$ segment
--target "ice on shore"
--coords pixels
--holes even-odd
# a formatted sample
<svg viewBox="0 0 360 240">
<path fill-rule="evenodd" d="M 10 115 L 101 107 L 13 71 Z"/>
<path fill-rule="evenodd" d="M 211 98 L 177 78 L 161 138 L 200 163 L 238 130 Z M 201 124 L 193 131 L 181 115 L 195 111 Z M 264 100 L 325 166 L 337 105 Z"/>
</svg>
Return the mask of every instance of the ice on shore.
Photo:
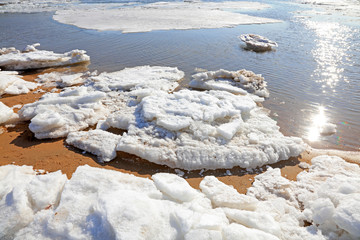
<svg viewBox="0 0 360 240">
<path fill-rule="evenodd" d="M 35 80 L 37 82 L 41 84 L 42 86 L 47 87 L 67 87 L 75 85 L 84 83 L 85 81 L 84 74 L 82 73 L 71 74 L 67 74 L 56 72 L 50 72 L 52 73 L 47 73 L 39 75 Z"/>
<path fill-rule="evenodd" d="M 77 131 L 69 133 L 66 140 L 66 143 L 74 146 L 87 152 L 89 152 L 97 156 L 98 156 L 98 160 L 102 162 L 106 162 L 110 161 L 116 157 L 116 146 L 121 136 L 108 132 L 98 129 L 94 130 L 84 131 Z"/>
<path fill-rule="evenodd" d="M 241 194 L 212 176 L 205 177 L 200 184 L 200 191 L 194 189 L 182 178 L 174 174 L 160 173 L 153 175 L 152 180 L 110 170 L 80 166 L 67 182 L 65 176 L 58 172 L 38 176 L 31 167 L 7 166 L 0 167 L 0 208 L 3 213 L 0 217 L 0 233 L 2 238 L 9 239 L 140 239 L 254 239 L 281 239 L 285 240 L 308 239 L 312 240 L 359 239 L 360 211 L 360 169 L 358 165 L 348 163 L 337 157 L 321 156 L 313 159 L 308 172 L 304 171 L 298 175 L 297 181 L 290 181 L 282 177 L 279 169 L 270 168 L 264 173 L 256 176 L 253 186 L 249 188 L 247 194 Z"/>
<path fill-rule="evenodd" d="M 13 109 L 7 106 L 0 101 L 0 124 L 2 124 L 11 123 L 19 118 L 18 114 L 14 113 Z"/>
<path fill-rule="evenodd" d="M 11 71 L 0 71 L 0 96 L 4 94 L 6 94 L 15 95 L 28 93 L 29 91 L 34 89 L 38 87 L 40 85 L 39 84 L 23 80 L 18 74 L 17 72 Z"/>
<path fill-rule="evenodd" d="M 90 90 L 86 87 L 82 87 L 72 88 L 68 88 L 64 91 L 59 93 L 49 93 L 44 95 L 39 101 L 24 105 L 19 112 L 19 115 L 22 120 L 31 120 L 29 128 L 35 135 L 35 137 L 39 139 L 65 137 L 69 132 L 82 130 L 88 127 L 96 124 L 99 120 L 105 118 L 109 111 L 102 105 L 101 100 L 106 97 L 105 93 L 98 91 Z"/>
<path fill-rule="evenodd" d="M 194 78 L 190 81 L 189 86 L 195 89 L 214 90 L 218 90 L 227 91 L 236 94 L 241 94 L 245 95 L 248 92 L 256 95 L 262 97 L 269 97 L 269 93 L 266 87 L 266 83 L 263 78 L 260 74 L 256 74 L 251 71 L 248 71 L 244 69 L 236 71 L 229 71 L 221 69 L 217 71 L 209 71 L 195 74 L 191 77 Z"/>
<path fill-rule="evenodd" d="M 292 137 L 286 137 L 281 134 L 275 121 L 268 117 L 249 95 L 236 95 L 223 91 L 216 91 L 202 92 L 187 90 L 182 90 L 171 94 L 163 92 L 144 97 L 138 105 L 135 112 L 135 122 L 131 122 L 128 128 L 128 132 L 122 135 L 116 150 L 130 153 L 155 163 L 188 170 L 203 169 L 230 168 L 237 166 L 245 168 L 251 168 L 288 159 L 289 157 L 299 155 L 304 149 L 304 145 L 301 139 Z"/>
<path fill-rule="evenodd" d="M 94 9 L 60 10 L 53 16 L 54 20 L 67 24 L 71 24 L 81 28 L 98 30 L 103 31 L 112 31 L 116 30 L 124 33 L 139 32 L 147 32 L 157 30 L 169 30 L 173 29 L 177 30 L 213 28 L 233 27 L 242 24 L 256 24 L 280 22 L 277 20 L 251 16 L 223 10 L 220 9 L 253 10 L 265 8 L 270 6 L 265 4 L 249 2 L 228 2 L 216 3 L 198 2 L 194 3 L 184 2 L 178 2 L 174 3 L 168 2 L 161 2 L 132 7 L 128 7 L 116 9 Z"/>
<path fill-rule="evenodd" d="M 0 55 L 0 68 L 7 70 L 23 70 L 62 66 L 77 64 L 91 61 L 90 60 L 90 56 L 86 55 L 86 51 L 77 49 L 72 51 L 61 54 L 50 51 L 42 50 L 37 50 L 36 48 L 40 44 L 32 44 L 23 49 L 27 51 L 23 52 L 17 51 L 12 51 L 6 54 Z"/>
</svg>

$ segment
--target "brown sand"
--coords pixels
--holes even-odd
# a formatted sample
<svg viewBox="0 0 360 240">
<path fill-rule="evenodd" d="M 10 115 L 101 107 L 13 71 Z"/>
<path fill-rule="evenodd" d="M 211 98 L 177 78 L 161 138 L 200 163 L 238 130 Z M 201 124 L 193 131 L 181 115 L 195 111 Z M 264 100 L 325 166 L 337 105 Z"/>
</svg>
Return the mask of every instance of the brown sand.
<svg viewBox="0 0 360 240">
<path fill-rule="evenodd" d="M 0 166 L 9 164 L 34 166 L 34 169 L 43 169 L 49 172 L 60 170 L 70 178 L 75 171 L 77 167 L 86 164 L 90 166 L 104 168 L 132 174 L 137 176 L 150 178 L 154 174 L 158 172 L 166 172 L 175 173 L 174 169 L 152 163 L 129 154 L 118 152 L 117 158 L 110 162 L 105 164 L 98 163 L 95 156 L 88 153 L 83 154 L 81 150 L 66 145 L 64 139 L 40 140 L 34 138 L 33 134 L 28 128 L 28 123 L 20 123 L 13 127 L 0 127 Z M 200 171 L 185 172 L 184 176 L 191 186 L 198 188 L 200 182 L 206 175 L 213 175 L 223 182 L 229 185 L 233 185 L 240 193 L 246 193 L 247 188 L 251 186 L 255 176 L 266 170 L 266 167 L 256 169 L 252 172 L 248 172 L 244 169 L 236 167 L 230 170 L 231 175 L 227 175 L 227 170 L 222 169 L 218 170 L 210 170 L 204 171 L 200 176 Z M 297 174 L 304 170 L 299 167 L 299 162 L 305 162 L 310 163 L 311 158 L 315 156 L 324 154 L 327 152 L 311 149 L 303 153 L 300 157 L 292 158 L 269 166 L 280 168 L 283 176 L 291 180 L 296 180 Z M 9 107 L 19 104 L 24 104 L 33 102 L 40 98 L 43 93 L 32 93 L 15 96 L 3 96 L 0 100 Z M 336 150 L 331 154 L 339 155 L 349 161 L 359 163 L 360 156 L 359 152 L 354 152 L 350 153 Z M 24 76 L 25 80 L 33 81 L 39 73 Z M 1 129 L 5 131 L 1 135 Z M 347 159 L 348 155 L 351 158 Z"/>
</svg>

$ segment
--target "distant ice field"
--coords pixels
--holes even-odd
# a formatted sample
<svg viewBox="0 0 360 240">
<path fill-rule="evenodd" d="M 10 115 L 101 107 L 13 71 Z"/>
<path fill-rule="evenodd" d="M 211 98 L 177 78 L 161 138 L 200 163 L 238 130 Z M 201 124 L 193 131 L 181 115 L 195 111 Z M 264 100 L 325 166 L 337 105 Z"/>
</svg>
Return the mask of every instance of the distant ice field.
<svg viewBox="0 0 360 240">
<path fill-rule="evenodd" d="M 0 14 L 0 37 L 1 47 L 10 46 L 21 48 L 31 43 L 41 42 L 41 48 L 58 52 L 65 52 L 75 49 L 84 49 L 91 57 L 90 70 L 95 70 L 112 72 L 125 68 L 145 65 L 177 67 L 189 76 L 195 73 L 194 68 L 200 68 L 211 70 L 226 69 L 231 70 L 246 69 L 261 74 L 267 80 L 270 97 L 262 104 L 271 110 L 270 117 L 277 121 L 284 135 L 301 137 L 313 147 L 325 147 L 359 150 L 360 120 L 360 64 L 360 29 L 356 12 L 357 7 L 356 3 L 343 2 L 341 6 L 334 7 L 333 3 L 303 4 L 293 1 L 256 1 L 272 7 L 256 11 L 245 10 L 231 11 L 256 17 L 264 17 L 283 21 L 278 23 L 255 25 L 241 25 L 230 28 L 158 31 L 124 34 L 119 31 L 99 31 L 82 29 L 75 26 L 58 23 L 52 19 L 55 10 L 68 10 L 68 2 L 62 1 L 49 12 L 28 14 L 20 13 L 10 13 Z M 236 37 L 245 33 L 253 33 L 262 35 L 277 42 L 279 45 L 278 50 L 260 54 L 244 50 L 243 45 Z M 120 1 L 74 1 L 69 4 L 76 7 L 85 2 L 90 9 L 104 4 L 113 8 L 123 4 L 130 6 L 140 4 Z M 329 136 L 319 135 L 319 130 L 324 119 L 328 122 L 336 125 L 337 133 Z M 55 1 L 40 1 L 51 8 Z M 354 9 L 353 14 L 347 14 L 349 8 Z M 8 4 L 0 7 L 0 12 L 5 8 Z M 149 3 L 155 1 L 143 1 L 140 3 Z M 30 5 L 25 9 L 31 9 Z"/>
</svg>

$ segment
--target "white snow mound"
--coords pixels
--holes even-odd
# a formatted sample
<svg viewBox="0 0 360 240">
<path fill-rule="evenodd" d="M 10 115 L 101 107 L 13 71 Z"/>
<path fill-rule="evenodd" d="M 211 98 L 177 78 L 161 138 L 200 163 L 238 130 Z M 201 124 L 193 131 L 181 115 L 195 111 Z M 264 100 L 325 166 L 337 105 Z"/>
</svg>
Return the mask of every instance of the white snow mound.
<svg viewBox="0 0 360 240">
<path fill-rule="evenodd" d="M 90 61 L 90 56 L 86 55 L 86 51 L 77 49 L 63 54 L 55 53 L 51 51 L 41 50 L 37 50 L 36 48 L 40 44 L 33 44 L 35 45 L 30 45 L 25 48 L 26 52 L 13 51 L 6 54 L 0 55 L 0 68 L 8 70 L 22 70 L 43 68 L 63 66 L 76 64 Z"/>
</svg>

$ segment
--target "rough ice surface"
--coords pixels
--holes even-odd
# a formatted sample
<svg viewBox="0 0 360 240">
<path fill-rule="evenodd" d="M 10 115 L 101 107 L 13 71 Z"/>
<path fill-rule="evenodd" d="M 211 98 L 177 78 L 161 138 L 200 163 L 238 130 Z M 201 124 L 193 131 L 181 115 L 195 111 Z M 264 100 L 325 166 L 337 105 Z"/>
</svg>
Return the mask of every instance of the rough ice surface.
<svg viewBox="0 0 360 240">
<path fill-rule="evenodd" d="M 7 70 L 22 70 L 42 68 L 62 66 L 71 65 L 90 61 L 90 56 L 86 55 L 86 51 L 77 49 L 72 51 L 61 54 L 50 51 L 42 50 L 38 50 L 34 47 L 39 46 L 39 44 L 33 44 L 35 45 L 30 45 L 25 48 L 26 52 L 12 52 L 5 54 L 0 55 L 0 68 Z"/>
<path fill-rule="evenodd" d="M 29 166 L 18 167 L 20 166 L 7 165 L 7 166 L 0 166 L 0 239 L 13 239 L 15 233 L 26 226 L 33 221 L 35 214 L 55 208 L 59 202 L 62 189 L 67 179 L 60 171 L 44 175 L 36 175 L 36 172 Z"/>
<path fill-rule="evenodd" d="M 22 120 L 31 120 L 29 128 L 35 135 L 35 137 L 39 139 L 65 137 L 69 132 L 82 130 L 97 123 L 101 119 L 107 115 L 108 111 L 102 104 L 101 100 L 106 97 L 106 94 L 102 92 L 90 90 L 86 87 L 79 87 L 75 88 L 69 88 L 62 92 L 58 93 L 49 93 L 44 95 L 39 101 L 24 105 L 19 112 L 19 115 Z"/>
<path fill-rule="evenodd" d="M 135 112 L 135 122 L 130 122 L 127 133 L 122 136 L 116 150 L 130 153 L 155 163 L 188 170 L 201 169 L 231 168 L 235 166 L 251 168 L 287 159 L 292 156 L 298 156 L 304 149 L 304 145 L 300 138 L 286 137 L 281 134 L 275 121 L 271 120 L 256 104 L 252 98 L 247 95 L 235 95 L 222 91 L 216 91 L 202 92 L 186 90 L 182 90 L 171 94 L 162 92 L 144 97 L 138 105 Z"/>
<path fill-rule="evenodd" d="M 121 136 L 108 132 L 102 130 L 96 129 L 97 130 L 81 131 L 77 131 L 69 133 L 65 142 L 85 151 L 89 152 L 97 156 L 99 161 L 104 162 L 108 162 L 116 157 L 116 146 Z"/>
<path fill-rule="evenodd" d="M 67 87 L 75 85 L 84 83 L 85 82 L 85 78 L 83 78 L 84 73 L 69 74 L 65 74 L 57 72 L 50 72 L 52 73 L 47 73 L 39 75 L 35 80 L 43 86 L 48 87 Z"/>
<path fill-rule="evenodd" d="M 252 71 L 248 71 L 244 69 L 236 71 L 228 71 L 223 69 L 216 71 L 209 71 L 195 74 L 191 77 L 194 78 L 190 81 L 189 86 L 196 89 L 213 90 L 218 90 L 227 91 L 231 93 L 238 94 L 245 94 L 248 92 L 256 95 L 262 97 L 269 97 L 269 93 L 266 87 L 266 83 L 261 75 L 253 73 Z"/>
<path fill-rule="evenodd" d="M 155 30 L 190 29 L 233 27 L 240 24 L 255 24 L 280 22 L 277 20 L 266 18 L 257 17 L 221 10 L 220 9 L 254 10 L 269 7 L 265 4 L 247 2 L 241 3 L 227 2 L 217 3 L 195 2 L 197 3 L 181 2 L 162 2 L 160 3 L 146 4 L 141 6 L 129 7 L 117 9 L 109 9 L 63 10 L 57 11 L 53 18 L 62 23 L 75 25 L 80 28 L 102 30 L 118 30 L 124 33 L 137 32 L 147 32 Z"/>
<path fill-rule="evenodd" d="M 28 93 L 29 91 L 34 89 L 38 87 L 40 85 L 39 84 L 23 80 L 18 74 L 17 72 L 11 71 L 0 71 L 0 96 L 4 94 L 6 94 L 15 95 Z"/>
<path fill-rule="evenodd" d="M 3 124 L 10 123 L 18 119 L 18 114 L 14 113 L 12 108 L 10 108 L 1 102 L 0 103 L 0 124 Z"/>
<path fill-rule="evenodd" d="M 152 180 L 110 170 L 80 166 L 69 181 L 59 172 L 38 176 L 29 166 L 0 166 L 0 209 L 3 214 L 0 217 L 0 234 L 3 239 L 186 239 L 279 239 L 287 240 L 308 239 L 314 240 L 350 239 L 360 239 L 360 217 L 360 169 L 358 165 L 348 163 L 338 157 L 322 156 L 313 159 L 309 171 L 304 171 L 298 175 L 298 181 L 290 181 L 282 177 L 279 169 L 270 168 L 264 173 L 257 176 L 253 185 L 244 196 L 212 176 L 205 177 L 200 184 L 200 191 L 194 189 L 182 178 L 174 174 L 160 173 L 153 175 Z"/>
<path fill-rule="evenodd" d="M 254 34 L 244 34 L 240 36 L 239 35 L 239 39 L 246 43 L 247 48 L 256 51 L 267 51 L 278 46 L 276 42 L 270 40 L 262 36 Z"/>
</svg>

